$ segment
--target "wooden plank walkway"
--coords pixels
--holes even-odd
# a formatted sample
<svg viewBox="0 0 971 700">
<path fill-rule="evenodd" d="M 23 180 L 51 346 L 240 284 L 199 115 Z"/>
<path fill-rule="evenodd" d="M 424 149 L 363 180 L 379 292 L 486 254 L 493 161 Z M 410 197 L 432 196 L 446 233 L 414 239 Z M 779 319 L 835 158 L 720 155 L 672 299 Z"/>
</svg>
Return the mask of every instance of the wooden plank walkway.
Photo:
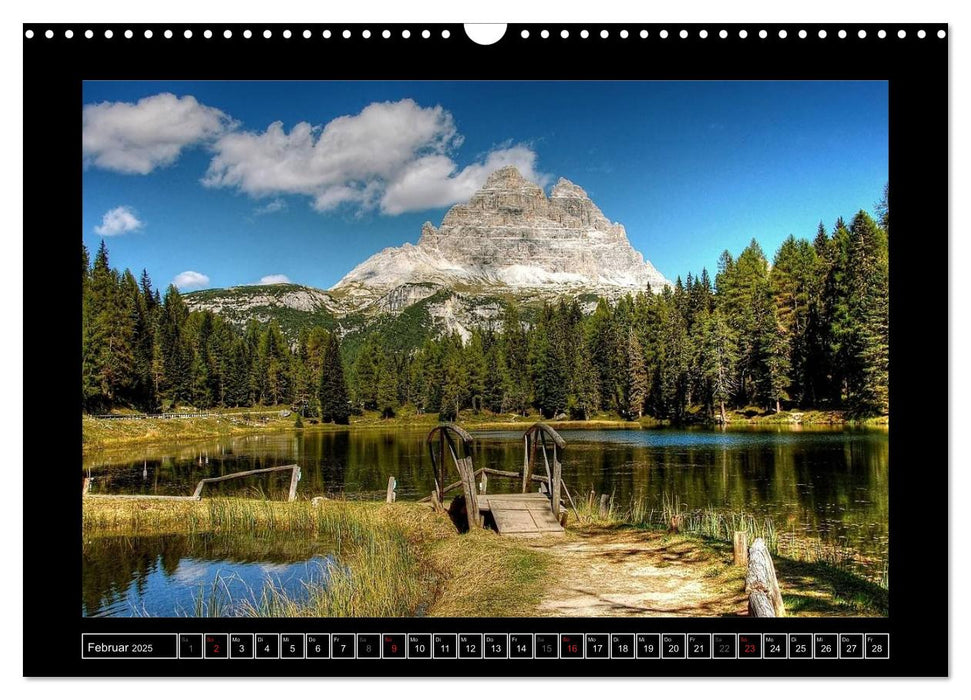
<svg viewBox="0 0 971 700">
<path fill-rule="evenodd" d="M 541 493 L 527 493 L 525 494 L 494 494 L 477 496 L 478 508 L 480 512 L 491 512 L 498 532 L 503 535 L 536 536 L 551 534 L 564 534 L 564 529 L 552 512 L 549 498 Z"/>
</svg>

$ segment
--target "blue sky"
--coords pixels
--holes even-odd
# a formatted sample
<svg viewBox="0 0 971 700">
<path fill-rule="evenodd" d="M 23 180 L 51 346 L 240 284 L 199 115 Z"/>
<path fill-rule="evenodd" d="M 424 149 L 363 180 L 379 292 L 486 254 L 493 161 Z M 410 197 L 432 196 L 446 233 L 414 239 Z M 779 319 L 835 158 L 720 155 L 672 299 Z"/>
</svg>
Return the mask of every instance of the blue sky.
<svg viewBox="0 0 971 700">
<path fill-rule="evenodd" d="M 491 168 L 510 163 L 549 185 L 562 176 L 583 187 L 611 220 L 625 224 L 631 243 L 669 279 L 706 267 L 713 273 L 721 250 L 740 251 L 754 236 L 770 256 L 788 234 L 811 238 L 820 219 L 830 228 L 837 217 L 872 209 L 888 179 L 887 83 L 878 82 L 85 82 L 84 90 L 83 240 L 92 251 L 105 238 L 114 267 L 148 270 L 157 286 L 177 280 L 187 289 L 248 284 L 279 274 L 294 282 L 328 289 L 359 262 L 385 247 L 418 240 L 423 221 L 439 224 L 450 202 L 464 200 Z"/>
</svg>

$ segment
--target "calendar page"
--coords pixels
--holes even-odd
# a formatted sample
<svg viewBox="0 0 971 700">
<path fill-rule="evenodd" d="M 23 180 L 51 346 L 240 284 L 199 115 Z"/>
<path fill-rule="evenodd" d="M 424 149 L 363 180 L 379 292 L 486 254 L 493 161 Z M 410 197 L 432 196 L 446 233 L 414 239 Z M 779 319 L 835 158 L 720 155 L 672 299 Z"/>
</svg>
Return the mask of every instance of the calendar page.
<svg viewBox="0 0 971 700">
<path fill-rule="evenodd" d="M 38 463 L 62 537 L 53 542 L 27 527 L 25 551 L 59 573 L 30 580 L 28 604 L 54 611 L 68 638 L 55 665 L 30 656 L 28 675 L 681 675 L 946 675 L 946 656 L 911 643 L 910 629 L 947 626 L 946 429 L 927 415 L 947 403 L 947 25 L 267 25 L 24 25 L 26 249 L 45 262 L 51 294 L 26 299 L 27 345 L 57 343 L 27 355 L 25 371 L 73 417 L 58 427 L 57 458 Z M 919 508 L 924 525 L 917 539 L 907 519 Z M 63 471 L 80 467 L 80 482 L 69 486 Z"/>
</svg>

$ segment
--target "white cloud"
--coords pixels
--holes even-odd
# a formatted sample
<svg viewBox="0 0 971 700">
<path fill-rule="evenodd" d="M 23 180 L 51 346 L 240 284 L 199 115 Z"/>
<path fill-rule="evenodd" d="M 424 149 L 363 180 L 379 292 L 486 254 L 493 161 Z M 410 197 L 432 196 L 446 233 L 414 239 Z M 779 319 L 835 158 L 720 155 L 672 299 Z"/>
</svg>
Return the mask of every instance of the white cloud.
<svg viewBox="0 0 971 700">
<path fill-rule="evenodd" d="M 390 215 L 462 202 L 484 182 L 490 172 L 504 165 L 518 165 L 526 177 L 541 180 L 535 171 L 535 154 L 526 146 L 501 147 L 488 154 L 480 162 L 460 169 L 450 154 L 463 143 L 451 114 L 441 106 L 423 107 L 409 98 L 396 102 L 371 103 L 356 115 L 338 117 L 322 127 L 300 122 L 287 132 L 281 122 L 274 122 L 263 132 L 235 132 L 223 134 L 214 144 L 215 155 L 202 182 L 208 187 L 231 187 L 255 197 L 298 193 L 310 197 L 314 208 L 324 212 L 348 204 L 363 211 L 377 209 Z"/>
<path fill-rule="evenodd" d="M 102 236 L 113 236 L 120 235 L 143 228 L 144 223 L 138 219 L 134 210 L 128 206 L 119 206 L 108 211 L 103 215 L 101 225 L 95 227 L 95 232 Z"/>
<path fill-rule="evenodd" d="M 509 165 L 515 166 L 526 179 L 544 186 L 548 183 L 548 176 L 537 172 L 535 166 L 536 154 L 526 146 L 519 145 L 495 150 L 489 153 L 482 162 L 471 164 L 460 170 L 452 160 L 445 156 L 427 156 L 411 162 L 396 180 L 388 184 L 381 201 L 381 208 L 385 213 L 392 214 L 446 206 L 467 200 L 481 187 L 492 172 Z"/>
<path fill-rule="evenodd" d="M 259 216 L 281 212 L 287 210 L 288 206 L 286 201 L 280 198 L 275 198 L 266 204 L 255 208 L 253 211 L 253 215 Z"/>
<path fill-rule="evenodd" d="M 266 285 L 287 284 L 291 283 L 291 281 L 286 274 L 272 274 L 261 277 L 257 285 Z"/>
<path fill-rule="evenodd" d="M 172 282 L 179 290 L 186 290 L 205 287 L 209 284 L 210 279 L 207 275 L 191 270 L 187 270 L 176 275 Z"/>
<path fill-rule="evenodd" d="M 213 139 L 234 124 L 223 111 L 201 104 L 192 96 L 177 97 L 169 92 L 140 99 L 137 103 L 107 102 L 85 105 L 83 109 L 82 143 L 84 164 L 128 174 L 148 174 L 158 167 L 170 165 L 176 161 L 184 148 Z"/>
</svg>

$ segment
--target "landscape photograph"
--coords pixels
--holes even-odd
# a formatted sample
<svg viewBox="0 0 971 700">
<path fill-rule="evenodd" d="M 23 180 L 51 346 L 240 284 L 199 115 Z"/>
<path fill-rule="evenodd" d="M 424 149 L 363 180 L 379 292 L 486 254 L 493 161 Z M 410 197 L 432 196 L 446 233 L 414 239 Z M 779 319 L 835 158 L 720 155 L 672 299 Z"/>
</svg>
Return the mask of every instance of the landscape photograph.
<svg viewBox="0 0 971 700">
<path fill-rule="evenodd" d="M 881 81 L 86 81 L 82 93 L 81 370 L 82 617 L 885 617 L 889 615 L 889 263 L 890 213 L 888 83 Z"/>
</svg>

